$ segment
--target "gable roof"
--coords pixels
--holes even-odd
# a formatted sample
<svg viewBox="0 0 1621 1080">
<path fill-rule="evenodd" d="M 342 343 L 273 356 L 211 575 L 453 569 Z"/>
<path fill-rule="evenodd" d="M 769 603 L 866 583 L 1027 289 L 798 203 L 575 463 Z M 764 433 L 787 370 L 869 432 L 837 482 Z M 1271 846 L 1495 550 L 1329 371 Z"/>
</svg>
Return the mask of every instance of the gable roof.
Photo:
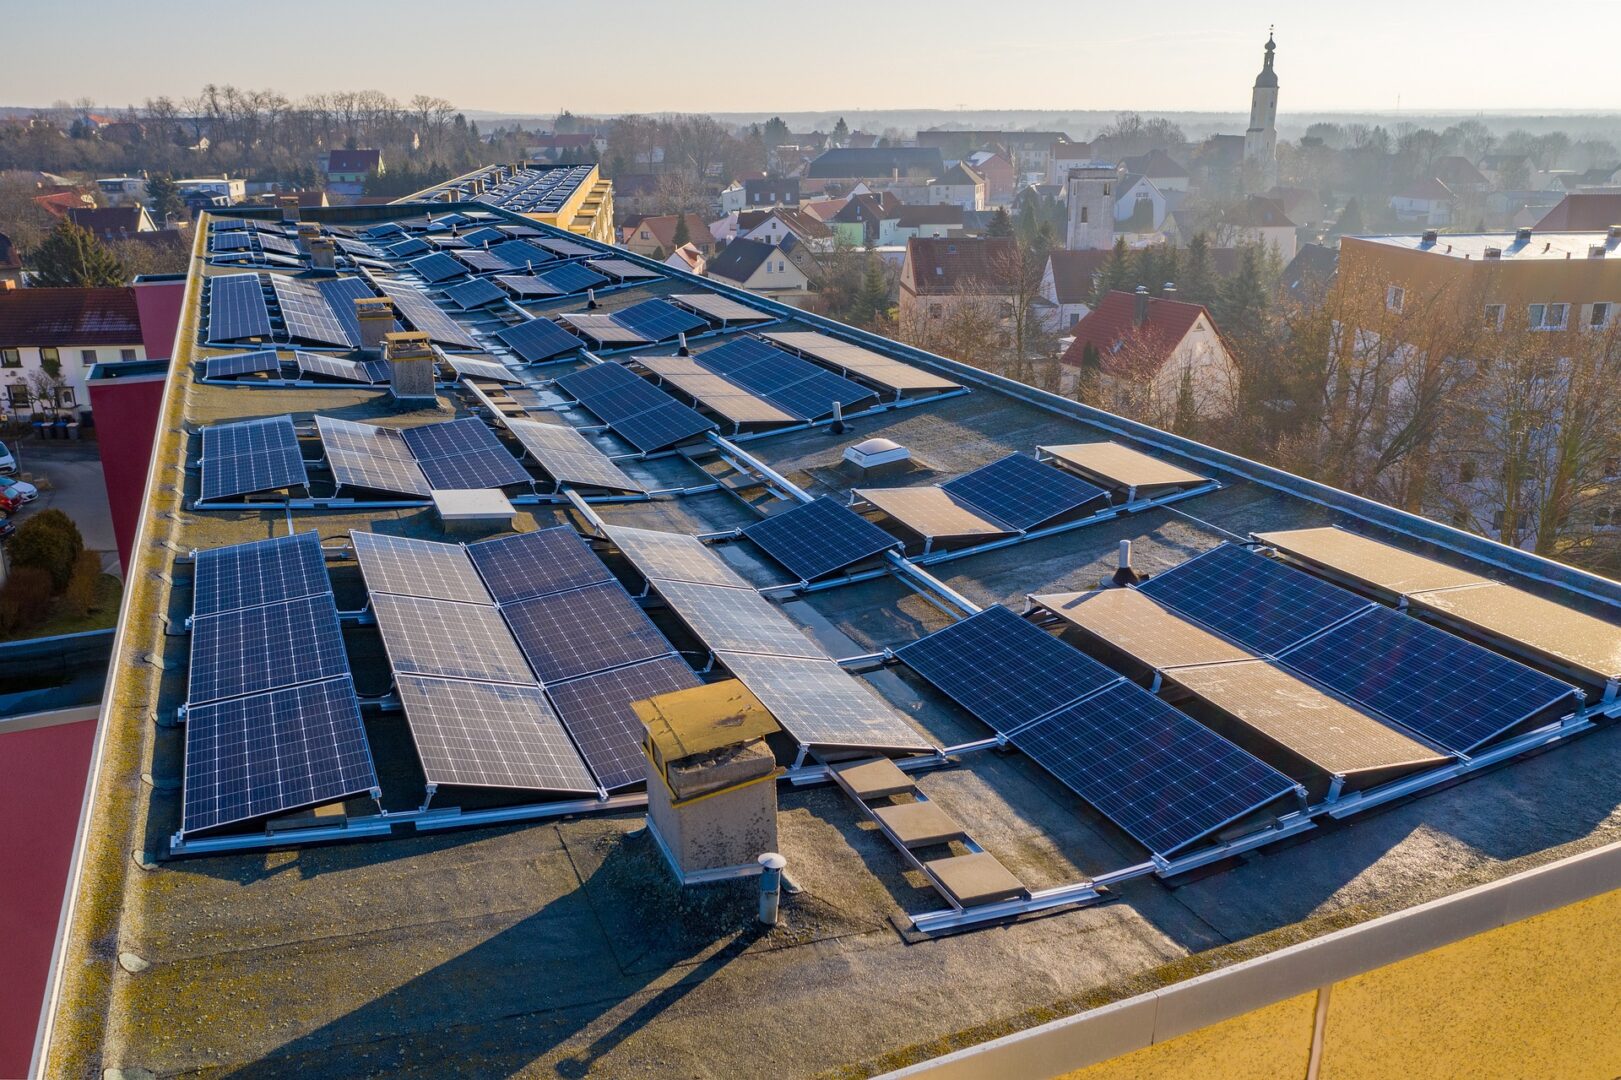
<svg viewBox="0 0 1621 1080">
<path fill-rule="evenodd" d="M 775 216 L 780 219 L 789 230 L 805 240 L 823 239 L 832 236 L 832 229 L 820 219 L 799 209 L 786 207 L 776 207 L 768 212 L 767 217 Z"/>
<path fill-rule="evenodd" d="M 948 186 L 976 186 L 983 182 L 983 177 L 959 161 L 943 174 L 932 181 L 933 185 Z"/>
<path fill-rule="evenodd" d="M 1122 166 L 1130 172 L 1138 173 L 1151 178 L 1186 178 L 1190 175 L 1187 169 L 1175 161 L 1162 149 L 1157 148 L 1145 154 L 1126 157 L 1121 160 Z"/>
<path fill-rule="evenodd" d="M 1090 304 L 1094 291 L 1096 275 L 1102 271 L 1114 253 L 1109 249 L 1089 249 L 1085 250 L 1055 250 L 1049 253 L 1049 267 L 1054 281 L 1056 301 L 1060 304 Z"/>
<path fill-rule="evenodd" d="M 613 179 L 615 197 L 631 196 L 635 197 L 655 194 L 657 189 L 659 177 L 651 173 L 629 173 L 616 175 Z"/>
<path fill-rule="evenodd" d="M 732 242 L 719 254 L 709 261 L 707 268 L 709 276 L 723 278 L 739 284 L 745 283 L 776 249 L 776 245 L 761 241 L 745 239 L 737 239 Z"/>
<path fill-rule="evenodd" d="M 644 217 L 628 226 L 627 239 L 634 238 L 639 231 L 645 230 L 651 233 L 653 241 L 668 253 L 679 246 L 674 239 L 680 215 L 666 214 Z M 687 213 L 686 217 L 689 242 L 708 242 L 704 239 L 710 235 L 709 225 L 697 213 Z"/>
<path fill-rule="evenodd" d="M 998 294 L 1007 290 L 999 284 L 1002 260 L 1012 260 L 1016 251 L 1016 241 L 1009 237 L 959 238 L 929 238 L 913 237 L 908 240 L 904 278 L 910 281 L 912 291 L 919 295 L 938 295 L 964 290 L 980 290 Z"/>
<path fill-rule="evenodd" d="M 800 212 L 811 216 L 824 223 L 830 221 L 835 220 L 840 211 L 844 209 L 849 201 L 848 197 L 841 199 L 824 199 L 801 203 Z"/>
<path fill-rule="evenodd" d="M 956 204 L 936 204 L 934 205 L 904 205 L 899 212 L 898 225 L 902 228 L 916 228 L 927 225 L 964 225 L 963 206 Z"/>
<path fill-rule="evenodd" d="M 904 176 L 918 174 L 937 176 L 943 169 L 942 155 L 937 147 L 875 147 L 870 149 L 840 148 L 827 151 L 810 162 L 805 172 L 806 178 L 873 178 L 888 177 L 897 172 Z"/>
<path fill-rule="evenodd" d="M 1576 231 L 1602 230 L 1621 223 L 1621 193 L 1578 192 L 1568 194 L 1535 225 L 1535 230 Z"/>
<path fill-rule="evenodd" d="M 54 219 L 61 220 L 71 211 L 77 209 L 91 209 L 84 196 L 74 191 L 65 191 L 36 196 L 32 200 Z"/>
<path fill-rule="evenodd" d="M 134 345 L 142 342 L 139 311 L 133 289 L 128 287 L 106 288 L 31 288 L 0 291 L 0 347 L 30 346 L 57 347 L 107 345 Z"/>
<path fill-rule="evenodd" d="M 1436 160 L 1434 167 L 1434 176 L 1449 186 L 1461 185 L 1486 185 L 1490 183 L 1477 167 L 1466 158 L 1458 155 L 1447 155 Z"/>
<path fill-rule="evenodd" d="M 137 205 L 101 208 L 77 207 L 67 210 L 67 217 L 75 225 L 101 236 L 115 236 L 121 234 L 134 234 L 143 230 L 151 231 L 153 224 L 144 207 Z"/>
<path fill-rule="evenodd" d="M 1449 202 L 1454 197 L 1451 191 L 1440 179 L 1432 178 L 1405 186 L 1397 191 L 1393 197 L 1422 201 Z"/>
<path fill-rule="evenodd" d="M 334 150 L 329 153 L 326 171 L 330 173 L 365 172 L 375 171 L 381 163 L 381 150 L 374 149 Z"/>
<path fill-rule="evenodd" d="M 1243 202 L 1228 210 L 1222 218 L 1227 224 L 1238 227 L 1294 227 L 1295 223 L 1287 216 L 1281 200 L 1251 195 Z"/>
<path fill-rule="evenodd" d="M 1135 321 L 1137 298 L 1134 293 L 1115 290 L 1105 295 L 1096 307 L 1073 328 L 1075 339 L 1061 359 L 1066 364 L 1080 365 L 1087 345 L 1097 348 L 1102 372 L 1117 376 L 1150 376 L 1167 363 L 1200 317 L 1209 315 L 1202 305 L 1170 299 L 1148 297 L 1146 318 L 1139 326 Z"/>
<path fill-rule="evenodd" d="M 905 206 L 900 199 L 890 191 L 853 195 L 831 220 L 841 223 L 858 223 L 870 220 L 875 221 L 898 219 Z"/>
</svg>

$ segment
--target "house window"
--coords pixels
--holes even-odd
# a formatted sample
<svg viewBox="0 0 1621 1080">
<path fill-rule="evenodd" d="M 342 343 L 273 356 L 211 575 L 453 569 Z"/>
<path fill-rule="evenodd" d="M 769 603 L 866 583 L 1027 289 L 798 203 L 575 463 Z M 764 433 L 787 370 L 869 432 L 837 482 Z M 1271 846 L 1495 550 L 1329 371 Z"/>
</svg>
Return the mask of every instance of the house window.
<svg viewBox="0 0 1621 1080">
<path fill-rule="evenodd" d="M 1386 305 L 1388 310 L 1400 314 L 1403 310 L 1405 298 L 1405 289 L 1396 285 L 1391 285 L 1387 287 Z"/>
<path fill-rule="evenodd" d="M 6 386 L 8 402 L 13 409 L 27 408 L 30 401 L 30 392 L 27 384 L 10 384 Z"/>
<path fill-rule="evenodd" d="M 96 363 L 97 355 L 95 349 L 85 349 L 81 351 L 81 360 L 84 366 L 92 366 Z"/>
<path fill-rule="evenodd" d="M 1569 305 L 1564 303 L 1550 303 L 1548 304 L 1533 304 L 1529 306 L 1529 325 L 1532 330 L 1542 330 L 1546 331 L 1563 330 L 1567 323 Z"/>
<path fill-rule="evenodd" d="M 74 390 L 70 387 L 60 387 L 57 392 L 57 407 L 63 409 L 73 409 L 76 405 L 76 400 Z"/>
<path fill-rule="evenodd" d="M 1077 313 L 1071 313 L 1069 317 L 1069 321 L 1068 325 L 1072 327 L 1078 324 L 1081 318 L 1081 316 Z"/>
<path fill-rule="evenodd" d="M 1089 208 L 1084 205 L 1080 207 L 1080 223 L 1085 224 L 1089 222 Z"/>
<path fill-rule="evenodd" d="M 1612 305 L 1606 302 L 1592 303 L 1588 323 L 1589 329 L 1600 330 L 1606 327 L 1610 319 Z"/>
<path fill-rule="evenodd" d="M 930 303 L 928 310 L 928 314 L 931 319 L 940 319 L 943 315 L 943 305 L 939 303 Z"/>
<path fill-rule="evenodd" d="M 47 364 L 60 364 L 60 359 L 59 349 L 54 348 L 40 348 L 40 354 L 42 363 Z"/>
<path fill-rule="evenodd" d="M 650 232 L 644 229 L 640 231 L 640 239 L 645 240 L 650 239 Z"/>
<path fill-rule="evenodd" d="M 1506 308 L 1504 304 L 1499 303 L 1485 305 L 1485 324 L 1488 329 L 1501 330 L 1505 319 Z"/>
<path fill-rule="evenodd" d="M 0 368 L 20 368 L 22 365 L 21 361 L 20 350 L 13 348 L 0 349 Z"/>
<path fill-rule="evenodd" d="M 136 349 L 125 348 L 120 350 L 120 361 L 132 361 L 136 360 Z"/>
</svg>

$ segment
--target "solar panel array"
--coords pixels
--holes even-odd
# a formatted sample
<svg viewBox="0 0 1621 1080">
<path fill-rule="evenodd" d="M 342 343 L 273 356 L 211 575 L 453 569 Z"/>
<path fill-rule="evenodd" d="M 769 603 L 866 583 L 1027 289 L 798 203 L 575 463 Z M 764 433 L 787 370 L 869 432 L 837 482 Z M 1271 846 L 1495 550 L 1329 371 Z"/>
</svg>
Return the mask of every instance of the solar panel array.
<svg viewBox="0 0 1621 1080">
<path fill-rule="evenodd" d="M 403 438 L 433 489 L 442 490 L 495 488 L 533 483 L 533 478 L 503 445 L 483 422 L 475 418 L 465 418 L 404 429 Z"/>
<path fill-rule="evenodd" d="M 186 731 L 182 830 L 206 829 L 376 790 L 377 781 L 344 651 L 338 617 L 317 535 L 312 532 L 201 552 L 196 557 Z"/>
<path fill-rule="evenodd" d="M 470 547 L 469 554 L 489 592 L 499 604 L 507 604 L 567 589 L 575 589 L 615 580 L 606 568 L 571 528 L 555 527 L 480 542 Z"/>
<path fill-rule="evenodd" d="M 342 326 L 351 346 L 358 348 L 361 342 L 360 328 L 354 302 L 358 298 L 374 298 L 377 294 L 365 278 L 357 276 L 339 276 L 317 279 L 316 286 L 326 301 L 333 316 Z"/>
<path fill-rule="evenodd" d="M 358 530 L 350 533 L 356 557 L 370 592 L 482 604 L 491 603 L 490 594 L 465 548 L 457 545 Z"/>
<path fill-rule="evenodd" d="M 286 332 L 294 340 L 354 348 L 359 344 L 358 336 L 334 310 L 325 293 L 309 282 L 282 275 L 272 275 L 271 282 Z M 354 318 L 351 301 L 348 315 L 352 323 Z"/>
<path fill-rule="evenodd" d="M 391 258 L 402 259 L 423 255 L 433 251 L 432 246 L 420 239 L 412 237 L 387 246 L 386 249 Z"/>
<path fill-rule="evenodd" d="M 696 311 L 710 320 L 724 324 L 749 322 L 772 321 L 776 316 L 717 293 L 684 293 L 668 296 L 669 300 Z"/>
<path fill-rule="evenodd" d="M 211 276 L 207 279 L 209 290 L 209 307 L 207 319 L 207 340 L 214 342 L 230 342 L 253 338 L 269 338 L 273 333 L 269 308 L 265 298 L 260 276 L 256 273 Z"/>
<path fill-rule="evenodd" d="M 242 353 L 206 358 L 205 377 L 209 379 L 230 378 L 253 373 L 280 373 L 280 359 L 278 353 L 273 348 Z"/>
<path fill-rule="evenodd" d="M 582 340 L 548 319 L 531 319 L 496 332 L 494 336 L 527 363 L 538 363 L 552 360 L 573 353 L 584 346 Z"/>
<path fill-rule="evenodd" d="M 896 538 L 831 497 L 823 497 L 776 514 L 744 529 L 743 533 L 801 580 L 808 582 L 845 568 L 901 545 Z"/>
<path fill-rule="evenodd" d="M 467 275 L 467 268 L 450 255 L 442 252 L 434 252 L 409 261 L 407 265 L 429 283 L 438 283 Z"/>
<path fill-rule="evenodd" d="M 506 235 L 497 229 L 487 226 L 482 226 L 460 234 L 460 239 L 469 245 L 484 246 L 494 243 L 498 243 L 507 239 Z"/>
<path fill-rule="evenodd" d="M 202 432 L 202 455 L 201 499 L 205 500 L 298 486 L 308 486 L 308 480 L 291 417 L 279 416 L 206 427 Z"/>
<path fill-rule="evenodd" d="M 463 310 L 473 310 L 505 299 L 506 294 L 498 285 L 484 278 L 476 278 L 469 281 L 447 288 L 445 296 Z"/>
<path fill-rule="evenodd" d="M 618 364 L 602 363 L 564 374 L 557 379 L 557 385 L 604 421 L 616 433 L 644 453 L 657 452 L 716 428 L 714 423 Z"/>
<path fill-rule="evenodd" d="M 396 286 L 392 287 L 386 285 L 382 288 L 399 313 L 414 331 L 428 334 L 433 341 L 441 344 L 476 350 L 477 345 L 470 333 L 421 292 Z"/>
<path fill-rule="evenodd" d="M 485 360 L 462 356 L 451 356 L 449 360 L 451 368 L 460 376 L 484 379 L 505 384 L 522 384 L 524 380 L 516 371 L 504 364 L 494 360 Z"/>
<path fill-rule="evenodd" d="M 646 757 L 639 746 L 645 730 L 631 707 L 634 702 L 665 693 L 692 688 L 701 682 L 684 661 L 672 655 L 590 674 L 546 687 L 546 692 L 602 786 L 610 791 L 640 782 L 646 778 Z"/>
<path fill-rule="evenodd" d="M 812 420 L 831 414 L 835 400 L 845 409 L 871 400 L 876 396 L 872 391 L 756 339 L 744 338 L 713 348 L 694 357 L 699 364 L 775 405 L 801 420 Z"/>
<path fill-rule="evenodd" d="M 616 258 L 595 258 L 585 260 L 588 266 L 621 282 L 639 280 L 650 280 L 664 277 L 661 273 L 626 259 Z"/>
<path fill-rule="evenodd" d="M 649 299 L 613 312 L 611 317 L 621 325 L 633 330 L 644 340 L 651 342 L 674 340 L 679 334 L 708 329 L 708 324 L 703 318 L 660 299 Z"/>
<path fill-rule="evenodd" d="M 608 278 L 578 263 L 568 263 L 545 270 L 534 277 L 549 289 L 554 290 L 554 295 L 573 295 L 583 293 L 590 289 L 599 288 L 610 283 Z"/>
<path fill-rule="evenodd" d="M 670 645 L 616 580 L 550 593 L 503 605 L 502 612 L 536 674 L 546 685 L 671 653 Z"/>
<path fill-rule="evenodd" d="M 767 423 L 794 423 L 797 418 L 760 397 L 705 369 L 689 357 L 677 356 L 644 356 L 635 357 L 636 364 L 656 377 L 661 385 L 674 388 L 732 425 Z"/>
<path fill-rule="evenodd" d="M 527 214 L 558 212 L 589 177 L 592 165 L 573 165 L 544 168 L 525 168 L 476 196 L 473 201 Z"/>
<path fill-rule="evenodd" d="M 860 377 L 874 384 L 899 393 L 910 391 L 946 391 L 960 389 L 960 384 L 893 359 L 875 351 L 812 331 L 788 331 L 784 332 L 765 332 L 762 336 L 773 343 Z"/>
<path fill-rule="evenodd" d="M 544 470 L 559 484 L 591 486 L 622 491 L 638 492 L 646 490 L 572 427 L 516 418 L 506 418 L 504 424 Z"/>
<path fill-rule="evenodd" d="M 495 273 L 510 270 L 508 263 L 486 249 L 459 249 L 452 252 L 456 259 L 477 273 Z"/>
<path fill-rule="evenodd" d="M 301 351 L 295 351 L 295 360 L 301 373 L 312 376 L 320 376 L 349 382 L 373 385 L 390 381 L 390 372 L 387 362 L 378 360 L 357 361 L 320 353 Z"/>
<path fill-rule="evenodd" d="M 506 268 L 516 270 L 522 269 L 531 271 L 556 261 L 556 257 L 542 248 L 523 240 L 511 239 L 496 244 L 488 249 L 489 253 L 502 263 Z"/>
<path fill-rule="evenodd" d="M 339 487 L 354 487 L 429 497 L 432 489 L 399 431 L 395 429 L 326 417 L 318 414 L 315 418 L 317 429 L 325 450 L 327 462 Z"/>
<path fill-rule="evenodd" d="M 1022 453 L 1016 453 L 940 485 L 942 490 L 1020 531 L 1028 530 L 1063 514 L 1109 497 L 1104 490 Z"/>
</svg>

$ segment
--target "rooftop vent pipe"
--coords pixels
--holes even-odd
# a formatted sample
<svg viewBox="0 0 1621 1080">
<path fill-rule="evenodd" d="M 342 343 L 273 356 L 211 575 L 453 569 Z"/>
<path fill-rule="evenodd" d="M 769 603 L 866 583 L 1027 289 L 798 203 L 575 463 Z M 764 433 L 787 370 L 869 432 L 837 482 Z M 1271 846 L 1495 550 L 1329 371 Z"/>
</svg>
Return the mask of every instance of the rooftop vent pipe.
<svg viewBox="0 0 1621 1080">
<path fill-rule="evenodd" d="M 1437 241 L 1439 233 L 1435 230 L 1427 230 L 1423 232 L 1421 241 L 1423 245 L 1434 245 Z"/>
<path fill-rule="evenodd" d="M 1140 576 L 1135 572 L 1132 566 L 1132 540 L 1124 539 L 1119 542 L 1117 569 L 1112 578 L 1113 584 L 1123 587 L 1127 585 L 1136 583 L 1141 580 Z"/>
<path fill-rule="evenodd" d="M 1516 242 L 1523 243 L 1528 243 L 1531 239 L 1533 231 L 1531 227 L 1523 227 L 1516 230 Z"/>
<path fill-rule="evenodd" d="M 598 306 L 595 296 L 595 289 L 587 289 L 587 309 L 594 309 Z"/>
<path fill-rule="evenodd" d="M 1149 293 L 1146 286 L 1139 284 L 1136 289 L 1134 295 L 1135 303 L 1133 325 L 1140 326 L 1147 320 L 1149 304 Z"/>
</svg>

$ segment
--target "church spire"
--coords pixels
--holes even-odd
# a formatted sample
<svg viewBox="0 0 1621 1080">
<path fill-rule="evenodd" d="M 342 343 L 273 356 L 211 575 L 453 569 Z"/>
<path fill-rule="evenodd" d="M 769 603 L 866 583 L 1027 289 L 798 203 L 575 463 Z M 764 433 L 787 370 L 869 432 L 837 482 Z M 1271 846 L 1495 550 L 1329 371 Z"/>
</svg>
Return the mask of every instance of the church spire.
<svg viewBox="0 0 1621 1080">
<path fill-rule="evenodd" d="M 1264 58 L 1263 67 L 1255 82 L 1255 88 L 1275 88 L 1278 84 L 1277 77 L 1274 71 L 1274 56 L 1276 47 L 1274 37 L 1273 27 L 1269 27 L 1269 36 L 1264 47 Z"/>
</svg>

